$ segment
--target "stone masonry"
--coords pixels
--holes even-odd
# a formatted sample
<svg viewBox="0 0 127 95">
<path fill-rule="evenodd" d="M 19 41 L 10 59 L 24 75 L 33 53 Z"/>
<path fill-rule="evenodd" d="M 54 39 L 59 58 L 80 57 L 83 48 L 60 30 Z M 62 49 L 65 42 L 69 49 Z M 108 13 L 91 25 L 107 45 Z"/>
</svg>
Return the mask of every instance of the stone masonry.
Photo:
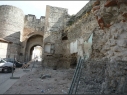
<svg viewBox="0 0 127 95">
<path fill-rule="evenodd" d="M 9 57 L 14 58 L 14 54 L 15 55 L 18 57 L 17 55 L 19 54 L 20 46 L 20 34 L 22 35 L 24 24 L 24 14 L 22 10 L 15 7 L 13 6 L 4 5 L 0 6 L 0 37 L 5 39 L 6 40 L 13 42 L 14 43 L 10 45 L 10 50 L 8 50 L 6 55 Z"/>
<path fill-rule="evenodd" d="M 81 82 L 79 86 L 79 94 L 85 93 L 83 94 L 121 94 L 126 93 L 126 86 L 127 82 L 126 81 L 125 82 L 127 73 L 126 70 L 127 66 L 126 59 L 126 49 L 127 51 L 126 44 L 126 23 L 127 19 L 126 16 L 127 6 L 127 2 L 124 0 L 106 0 L 100 1 L 102 0 L 95 0 L 94 3 L 89 6 L 89 8 L 84 9 L 85 12 L 78 17 L 74 16 L 76 17 L 73 23 L 73 24 L 66 28 L 67 33 L 70 43 L 74 40 L 79 39 L 80 37 L 84 40 L 82 42 L 88 41 L 89 37 L 89 35 L 93 34 L 92 43 L 92 51 L 89 57 L 89 61 L 85 62 L 84 64 L 84 68 L 82 76 L 84 80 L 79 81 Z M 83 54 L 86 55 L 88 51 L 88 49 L 84 49 L 82 45 L 82 50 Z M 90 9 L 91 8 L 90 12 L 88 9 Z M 79 53 L 81 50 L 78 50 Z"/>
<path fill-rule="evenodd" d="M 15 51 L 7 54 L 10 55 L 16 55 L 23 61 L 27 59 L 31 60 L 31 51 L 33 47 L 38 45 L 43 48 L 43 52 L 42 56 L 44 60 L 42 64 L 45 66 L 52 67 L 53 69 L 62 68 L 69 68 L 73 65 L 77 66 L 76 65 L 77 61 L 80 56 L 83 58 L 85 54 L 87 56 L 87 60 L 84 64 L 84 67 L 82 75 L 83 80 L 79 86 L 80 89 L 78 93 L 80 94 L 84 93 L 85 94 L 122 94 L 127 93 L 127 89 L 126 88 L 127 84 L 126 80 L 127 70 L 127 0 L 90 0 L 88 4 L 81 9 L 76 15 L 70 16 L 67 12 L 68 10 L 64 8 L 60 8 L 51 6 L 46 6 L 46 13 L 45 17 L 41 16 L 40 19 L 36 19 L 35 15 L 31 15 L 29 14 L 25 16 L 22 11 L 15 7 L 6 5 L 0 6 L 0 37 L 11 41 L 15 43 L 11 46 L 19 50 L 12 49 Z M 16 51 L 18 51 L 17 53 L 13 53 Z"/>
<path fill-rule="evenodd" d="M 54 52 L 53 54 L 49 54 L 51 55 L 49 56 L 46 55 L 50 55 L 45 53 L 43 55 L 45 60 L 44 63 L 45 64 L 47 64 L 49 66 L 54 66 L 58 65 L 59 67 L 59 64 L 61 68 L 62 64 L 66 69 L 67 63 L 68 62 L 60 63 L 65 60 L 67 59 L 65 57 L 63 61 L 63 51 L 64 53 L 66 52 L 62 50 L 63 48 L 62 41 L 61 37 L 62 39 L 62 32 L 64 29 L 66 25 L 68 15 L 67 10 L 68 9 L 55 7 L 50 6 L 46 6 L 46 11 L 45 26 L 44 40 L 42 41 L 44 41 L 44 45 L 48 43 L 50 43 L 56 47 L 53 48 Z M 54 63 L 56 64 L 53 64 Z"/>
</svg>

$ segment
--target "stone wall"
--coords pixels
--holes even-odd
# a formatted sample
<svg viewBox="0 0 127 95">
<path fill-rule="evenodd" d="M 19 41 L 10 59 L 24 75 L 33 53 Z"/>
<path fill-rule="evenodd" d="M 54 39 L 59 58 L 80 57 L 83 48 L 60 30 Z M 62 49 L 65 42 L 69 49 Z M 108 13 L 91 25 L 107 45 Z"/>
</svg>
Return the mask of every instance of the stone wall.
<svg viewBox="0 0 127 95">
<path fill-rule="evenodd" d="M 62 32 L 66 24 L 66 20 L 68 16 L 67 11 L 67 9 L 63 8 L 54 7 L 50 6 L 47 5 L 46 7 L 46 11 L 45 26 L 44 41 L 45 42 L 51 42 L 55 43 L 56 41 L 54 40 L 61 40 L 61 38 Z M 49 38 L 50 36 L 50 40 Z"/>
<path fill-rule="evenodd" d="M 67 13 L 67 9 L 63 8 L 54 7 L 47 5 L 46 8 L 46 20 L 45 27 L 46 25 L 45 30 L 45 32 L 56 32 L 64 29 L 64 25 L 66 25 L 66 18 L 68 14 Z"/>
<path fill-rule="evenodd" d="M 20 33 L 22 36 L 22 33 L 24 25 L 24 14 L 22 10 L 13 6 L 7 5 L 4 5 L 0 6 L 0 37 L 5 39 L 6 40 L 13 42 L 13 43 L 10 48 L 11 49 L 10 52 L 7 52 L 7 56 L 8 54 L 11 58 L 12 57 L 15 55 L 18 57 L 20 45 Z"/>
<path fill-rule="evenodd" d="M 63 60 L 63 54 L 64 50 L 63 52 L 62 37 L 62 33 L 64 29 L 65 26 L 66 28 L 66 23 L 68 16 L 67 9 L 63 8 L 54 7 L 50 6 L 46 6 L 46 11 L 45 26 L 44 40 L 44 44 L 49 43 L 53 44 L 54 46 L 53 51 L 55 52 L 53 53 L 45 53 L 43 54 L 44 64 L 47 64 L 49 66 L 54 66 L 58 65 L 57 66 L 61 64 L 61 66 L 67 63 L 61 63 L 62 61 L 60 60 Z M 65 65 L 64 67 L 66 67 Z"/>
<path fill-rule="evenodd" d="M 84 80 L 80 82 L 80 85 L 79 94 L 85 93 L 83 94 L 117 94 L 115 93 L 123 94 L 127 93 L 126 89 L 127 83 L 126 84 L 127 65 L 126 60 L 127 62 L 126 53 L 127 48 L 126 45 L 127 39 L 126 35 L 127 29 L 127 25 L 126 20 L 127 22 L 127 15 L 126 17 L 127 11 L 127 2 L 124 0 L 106 0 L 102 1 L 100 0 L 96 0 L 93 4 L 90 12 L 83 15 L 72 25 L 66 28 L 68 39 L 68 44 L 74 41 L 75 40 L 79 40 L 79 38 L 83 39 L 83 41 L 81 41 L 81 46 L 82 50 L 80 49 L 79 48 L 77 52 L 83 52 L 83 56 L 84 54 L 85 56 L 89 49 L 85 49 L 88 48 L 92 47 L 92 52 L 90 55 L 89 59 L 85 64 L 82 77 L 84 78 Z M 88 46 L 84 47 L 83 48 L 84 42 L 88 42 L 88 40 L 91 34 L 93 34 L 92 42 L 92 46 L 86 47 Z M 79 44 L 78 47 L 80 46 Z"/>
<path fill-rule="evenodd" d="M 76 40 L 83 39 L 83 42 L 81 46 L 83 45 L 85 41 L 87 41 L 92 33 L 93 33 L 93 35 L 92 42 L 93 40 L 92 47 L 92 51 L 91 58 L 93 59 L 108 58 L 111 62 L 114 61 L 126 61 L 126 37 L 126 27 L 127 23 L 126 22 L 127 18 L 126 14 L 127 12 L 127 8 L 126 1 L 118 1 L 118 2 L 115 0 L 108 1 L 104 0 L 104 1 L 97 0 L 95 1 L 91 1 L 80 11 L 74 16 L 78 18 L 70 27 L 69 25 L 65 30 L 67 33 L 69 43 L 70 43 Z M 79 52 L 81 51 L 84 54 L 89 51 L 82 51 L 79 49 L 78 53 Z M 88 9 L 92 9 L 90 10 L 88 12 Z M 84 47 L 80 47 L 82 48 L 86 49 Z M 84 13 L 82 12 L 85 11 Z M 79 18 L 77 17 L 81 17 Z"/>
<path fill-rule="evenodd" d="M 20 59 L 21 60 L 22 60 L 26 61 L 27 59 L 27 61 L 31 59 L 29 54 L 31 54 L 28 52 L 31 52 L 27 49 L 25 48 L 29 47 L 30 43 L 28 41 L 32 36 L 37 35 L 41 36 L 41 42 L 40 39 L 38 43 L 38 41 L 36 42 L 32 40 L 34 42 L 31 44 L 38 45 L 42 46 L 43 42 L 44 28 L 45 28 L 44 24 L 45 26 L 45 17 L 43 16 L 40 17 L 40 19 L 36 19 L 36 16 L 35 15 L 27 14 L 29 15 L 25 15 L 24 22 L 24 26 L 23 35 L 21 35 L 22 37 L 21 49 L 20 52 L 22 55 Z"/>
<path fill-rule="evenodd" d="M 84 13 L 91 11 L 92 6 L 95 0 L 94 1 L 90 0 L 79 12 L 75 15 L 76 18 L 79 17 Z"/>
<path fill-rule="evenodd" d="M 127 18 L 125 14 L 127 13 L 127 8 L 126 1 L 120 1 L 116 2 L 116 0 L 112 0 L 110 1 L 100 1 L 100 4 L 97 5 L 93 7 L 93 13 L 95 16 L 98 22 L 99 28 L 96 28 L 95 32 L 94 30 L 95 35 L 93 39 L 94 39 L 93 48 L 93 50 L 94 58 L 108 58 L 111 62 L 116 61 L 127 61 L 126 58 L 127 43 L 126 45 L 127 38 L 126 34 L 127 28 L 127 22 L 126 24 Z M 115 5 L 112 5 L 113 4 Z"/>
<path fill-rule="evenodd" d="M 26 15 L 24 19 L 24 13 L 19 9 L 15 7 L 11 6 L 5 5 L 0 6 L 0 37 L 12 42 L 14 43 L 8 46 L 9 51 L 7 51 L 7 55 L 13 59 L 14 55 L 19 56 L 18 54 L 22 53 L 22 57 L 21 60 L 25 59 L 26 62 L 31 56 L 31 51 L 33 47 L 37 45 L 44 46 L 49 43 L 54 47 L 50 49 L 54 51 L 46 54 L 44 49 L 43 52 L 43 66 L 49 66 L 54 67 L 55 70 L 58 67 L 70 68 L 70 65 L 75 64 L 80 55 L 81 56 L 87 55 L 89 59 L 85 64 L 82 77 L 84 78 L 83 85 L 80 85 L 81 95 L 83 90 L 85 94 L 103 94 L 118 93 L 122 94 L 123 93 L 127 93 L 126 89 L 127 85 L 126 81 L 127 67 L 126 60 L 127 62 L 127 1 L 123 0 L 92 0 L 85 6 L 74 16 L 76 20 L 74 20 L 73 24 L 67 27 L 68 16 L 67 9 L 49 6 L 46 7 L 46 17 L 41 17 L 40 19 L 36 19 L 35 15 Z M 71 46 L 74 42 L 75 51 L 71 53 Z M 22 45 L 20 45 L 20 41 L 22 41 Z M 103 60 L 107 58 L 109 60 Z M 5 45 L 6 49 L 8 47 Z M 24 23 L 25 20 L 25 25 Z"/>
<path fill-rule="evenodd" d="M 118 62 L 111 63 L 107 60 L 87 60 L 84 65 L 84 69 L 82 71 L 82 80 L 80 80 L 79 89 L 78 87 L 79 91 L 78 89 L 78 94 L 84 94 L 82 93 L 87 94 L 126 94 L 127 92 L 127 88 L 126 90 L 127 84 L 126 80 L 127 78 L 126 76 L 127 72 L 127 66 L 126 62 L 122 62 L 116 61 Z"/>
<path fill-rule="evenodd" d="M 45 19 L 45 17 L 43 16 L 41 16 L 40 19 L 36 19 L 36 16 L 35 15 L 27 14 L 29 15 L 25 15 L 25 19 L 24 28 L 22 41 L 24 41 L 30 33 L 35 32 L 41 32 L 43 35 L 44 31 Z"/>
<path fill-rule="evenodd" d="M 66 27 L 67 28 L 63 31 L 67 33 L 66 34 L 68 38 L 68 43 L 67 45 L 69 46 L 68 51 L 69 51 L 68 55 L 70 55 L 72 60 L 73 60 L 73 53 L 69 52 L 71 51 L 70 44 L 74 42 L 75 41 L 77 41 L 77 52 L 74 53 L 77 53 L 77 60 L 79 56 L 82 56 L 83 58 L 84 54 L 85 54 L 89 56 L 91 56 L 92 48 L 91 48 L 93 43 L 92 42 L 93 39 L 91 38 L 91 41 L 89 41 L 90 37 L 91 37 L 92 37 L 93 33 L 93 32 L 98 25 L 96 20 L 93 14 L 91 13 L 93 12 L 88 12 L 90 13 L 86 13 L 82 14 L 82 17 L 78 19 L 78 20 L 73 23 L 73 25 Z M 74 63 L 69 63 L 72 64 Z"/>
<path fill-rule="evenodd" d="M 66 15 L 67 15 L 66 11 L 62 9 L 62 11 L 65 11 L 65 13 L 62 17 L 61 19 L 60 15 L 62 12 L 57 11 L 61 9 L 59 8 L 54 8 L 50 6 L 47 6 L 46 19 L 45 31 L 44 36 L 44 44 L 47 43 L 51 43 L 55 45 L 54 52 L 55 50 L 54 54 L 46 54 L 46 53 L 43 55 L 45 60 L 48 60 L 46 64 L 55 65 L 57 65 L 58 66 L 60 62 L 64 62 L 65 65 L 66 63 L 66 67 L 70 67 L 71 62 L 73 62 L 73 58 L 76 57 L 78 59 L 79 56 L 83 56 L 84 50 L 86 53 L 91 53 L 91 44 L 87 43 L 87 42 L 89 38 L 92 34 L 95 28 L 98 27 L 97 21 L 93 15 L 92 13 L 87 13 L 83 14 L 81 18 L 74 23 L 73 25 L 69 26 L 58 26 L 64 23 L 61 21 L 66 21 L 67 23 L 67 19 Z M 76 54 L 71 54 L 70 51 L 70 44 L 76 41 L 77 41 L 77 52 L 74 53 Z M 84 44 L 85 40 L 86 42 L 85 46 L 84 45 Z M 52 22 L 54 22 L 54 25 L 52 25 Z M 66 37 L 66 39 L 62 39 L 65 37 Z M 85 49 L 82 47 L 86 47 L 86 49 Z M 50 59 L 52 63 L 50 64 Z M 64 60 L 65 61 L 60 61 L 60 60 Z M 55 64 L 51 64 L 53 63 L 57 63 Z M 60 14 L 59 15 L 59 16 L 56 15 Z M 72 56 L 75 55 L 77 56 Z M 90 49 L 90 52 L 89 51 Z"/>
</svg>

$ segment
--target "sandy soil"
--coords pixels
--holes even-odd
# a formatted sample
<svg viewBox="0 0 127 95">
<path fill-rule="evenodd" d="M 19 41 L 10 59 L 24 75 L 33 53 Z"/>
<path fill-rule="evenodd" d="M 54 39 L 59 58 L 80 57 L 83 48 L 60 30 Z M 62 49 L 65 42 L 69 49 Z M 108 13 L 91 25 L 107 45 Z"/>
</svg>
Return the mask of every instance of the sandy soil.
<svg viewBox="0 0 127 95">
<path fill-rule="evenodd" d="M 71 83 L 74 72 L 74 69 L 60 69 L 54 70 L 51 68 L 44 68 L 42 69 L 41 65 L 37 65 L 39 66 L 36 66 L 36 70 L 35 72 L 31 72 L 28 74 L 27 74 L 20 79 L 8 90 L 7 91 L 5 94 L 67 94 L 68 91 Z M 51 78 L 46 77 L 45 79 L 40 79 L 41 75 L 51 75 Z"/>
</svg>

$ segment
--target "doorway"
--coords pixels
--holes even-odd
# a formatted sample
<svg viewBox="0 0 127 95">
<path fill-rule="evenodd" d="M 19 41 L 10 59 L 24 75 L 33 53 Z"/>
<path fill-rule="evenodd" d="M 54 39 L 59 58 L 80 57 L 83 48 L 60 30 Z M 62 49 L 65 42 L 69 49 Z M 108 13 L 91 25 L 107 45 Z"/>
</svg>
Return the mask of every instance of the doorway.
<svg viewBox="0 0 127 95">
<path fill-rule="evenodd" d="M 35 59 L 35 58 L 39 61 L 43 60 L 42 59 L 42 47 L 40 46 L 33 46 L 30 50 L 30 56 L 31 60 Z"/>
</svg>

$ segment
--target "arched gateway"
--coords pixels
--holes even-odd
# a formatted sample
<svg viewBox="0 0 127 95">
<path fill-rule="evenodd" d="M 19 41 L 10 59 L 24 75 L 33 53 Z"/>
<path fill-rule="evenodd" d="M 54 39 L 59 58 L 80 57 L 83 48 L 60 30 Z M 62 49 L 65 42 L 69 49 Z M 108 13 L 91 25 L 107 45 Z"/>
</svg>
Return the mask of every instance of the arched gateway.
<svg viewBox="0 0 127 95">
<path fill-rule="evenodd" d="M 39 46 L 41 46 L 43 48 L 42 44 L 43 46 L 43 35 L 38 33 L 35 33 L 30 35 L 29 36 L 26 41 L 25 43 L 26 45 L 25 46 L 25 50 L 24 55 L 25 53 L 24 57 L 24 61 L 30 61 L 32 58 L 32 53 L 34 49 L 34 47 Z"/>
</svg>

